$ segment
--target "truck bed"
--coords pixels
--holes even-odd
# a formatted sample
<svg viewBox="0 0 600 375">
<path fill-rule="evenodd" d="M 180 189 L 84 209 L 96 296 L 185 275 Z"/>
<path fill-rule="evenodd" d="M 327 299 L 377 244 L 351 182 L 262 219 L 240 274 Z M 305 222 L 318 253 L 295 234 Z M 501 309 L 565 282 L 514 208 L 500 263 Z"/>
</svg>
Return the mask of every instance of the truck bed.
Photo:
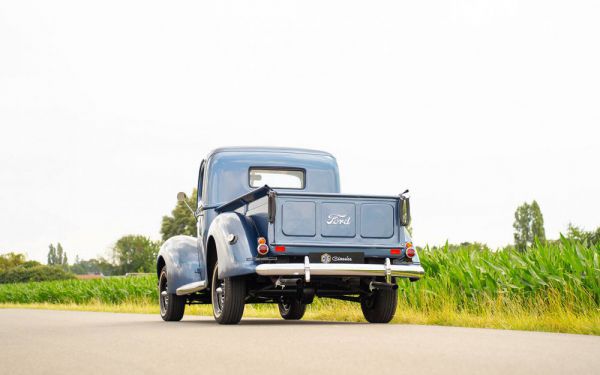
<svg viewBox="0 0 600 375">
<path fill-rule="evenodd" d="M 366 256 L 381 257 L 389 257 L 391 248 L 403 248 L 407 240 L 405 231 L 400 222 L 400 196 L 375 196 L 277 191 L 264 186 L 217 208 L 218 212 L 235 210 L 252 218 L 260 233 L 266 234 L 269 246 L 285 246 L 285 255 L 302 255 L 321 252 L 348 252 L 359 251 Z"/>
<path fill-rule="evenodd" d="M 399 222 L 399 197 L 371 196 L 335 194 L 278 193 L 274 197 L 275 213 L 269 233 L 269 239 L 272 244 L 284 245 L 330 247 L 382 247 L 386 248 L 397 247 L 401 244 L 402 239 Z"/>
</svg>

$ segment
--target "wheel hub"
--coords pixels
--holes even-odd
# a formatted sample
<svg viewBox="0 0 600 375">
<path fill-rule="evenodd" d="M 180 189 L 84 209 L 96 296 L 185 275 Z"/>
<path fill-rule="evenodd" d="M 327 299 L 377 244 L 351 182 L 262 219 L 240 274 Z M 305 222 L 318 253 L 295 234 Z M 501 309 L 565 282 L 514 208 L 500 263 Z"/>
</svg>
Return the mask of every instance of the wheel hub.
<svg viewBox="0 0 600 375">
<path fill-rule="evenodd" d="M 213 279 L 213 287 L 212 285 L 213 290 L 212 294 L 213 298 L 212 297 L 213 303 L 213 309 L 216 316 L 220 316 L 223 310 L 225 303 L 225 281 L 218 278 L 218 269 L 215 269 Z"/>
<path fill-rule="evenodd" d="M 167 312 L 169 301 L 169 296 L 167 290 L 168 285 L 166 275 L 165 277 L 164 272 L 161 276 L 159 284 L 159 297 L 160 311 L 162 316 L 165 316 Z"/>
</svg>

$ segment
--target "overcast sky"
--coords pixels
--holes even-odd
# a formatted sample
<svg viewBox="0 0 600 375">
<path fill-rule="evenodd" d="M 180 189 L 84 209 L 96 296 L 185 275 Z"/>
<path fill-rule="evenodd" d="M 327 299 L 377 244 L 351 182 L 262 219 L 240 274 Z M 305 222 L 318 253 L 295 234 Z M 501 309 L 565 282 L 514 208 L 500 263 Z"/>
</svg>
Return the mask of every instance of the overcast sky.
<svg viewBox="0 0 600 375">
<path fill-rule="evenodd" d="M 412 193 L 414 240 L 418 245 L 479 240 L 498 247 L 512 242 L 513 210 L 524 201 L 538 200 L 544 215 L 547 237 L 554 238 L 571 222 L 589 229 L 600 225 L 600 4 L 596 1 L 260 1 L 178 2 L 150 1 L 19 1 L 0 1 L 0 252 L 26 252 L 31 259 L 45 260 L 49 243 L 61 242 L 71 258 L 104 255 L 122 234 L 143 234 L 158 239 L 162 215 L 169 213 L 176 201 L 176 192 L 193 189 L 200 160 L 213 148 L 231 145 L 265 145 L 303 147 L 327 150 L 338 158 L 343 193 L 397 194 L 408 187 Z"/>
</svg>

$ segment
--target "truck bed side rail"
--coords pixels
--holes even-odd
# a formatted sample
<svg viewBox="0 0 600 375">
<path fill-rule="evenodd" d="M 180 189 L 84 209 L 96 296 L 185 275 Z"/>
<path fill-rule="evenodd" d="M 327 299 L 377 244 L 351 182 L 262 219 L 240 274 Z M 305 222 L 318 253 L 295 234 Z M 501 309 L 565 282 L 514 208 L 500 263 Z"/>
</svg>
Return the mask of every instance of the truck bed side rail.
<svg viewBox="0 0 600 375">
<path fill-rule="evenodd" d="M 222 204 L 215 208 L 215 212 L 219 213 L 233 211 L 250 203 L 266 196 L 273 190 L 267 185 L 264 186 L 256 189 L 229 202 Z"/>
</svg>

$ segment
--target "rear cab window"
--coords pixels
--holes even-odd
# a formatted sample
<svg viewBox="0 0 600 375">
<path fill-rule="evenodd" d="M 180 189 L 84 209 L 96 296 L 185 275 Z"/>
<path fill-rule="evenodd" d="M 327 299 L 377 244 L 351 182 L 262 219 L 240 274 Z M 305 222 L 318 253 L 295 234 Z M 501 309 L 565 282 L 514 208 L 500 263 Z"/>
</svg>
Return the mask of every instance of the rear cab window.
<svg viewBox="0 0 600 375">
<path fill-rule="evenodd" d="M 283 168 L 251 167 L 249 170 L 249 183 L 250 187 L 255 188 L 261 187 L 267 185 L 272 188 L 291 189 L 304 189 L 305 185 L 305 172 L 303 169 L 293 168 Z"/>
</svg>

